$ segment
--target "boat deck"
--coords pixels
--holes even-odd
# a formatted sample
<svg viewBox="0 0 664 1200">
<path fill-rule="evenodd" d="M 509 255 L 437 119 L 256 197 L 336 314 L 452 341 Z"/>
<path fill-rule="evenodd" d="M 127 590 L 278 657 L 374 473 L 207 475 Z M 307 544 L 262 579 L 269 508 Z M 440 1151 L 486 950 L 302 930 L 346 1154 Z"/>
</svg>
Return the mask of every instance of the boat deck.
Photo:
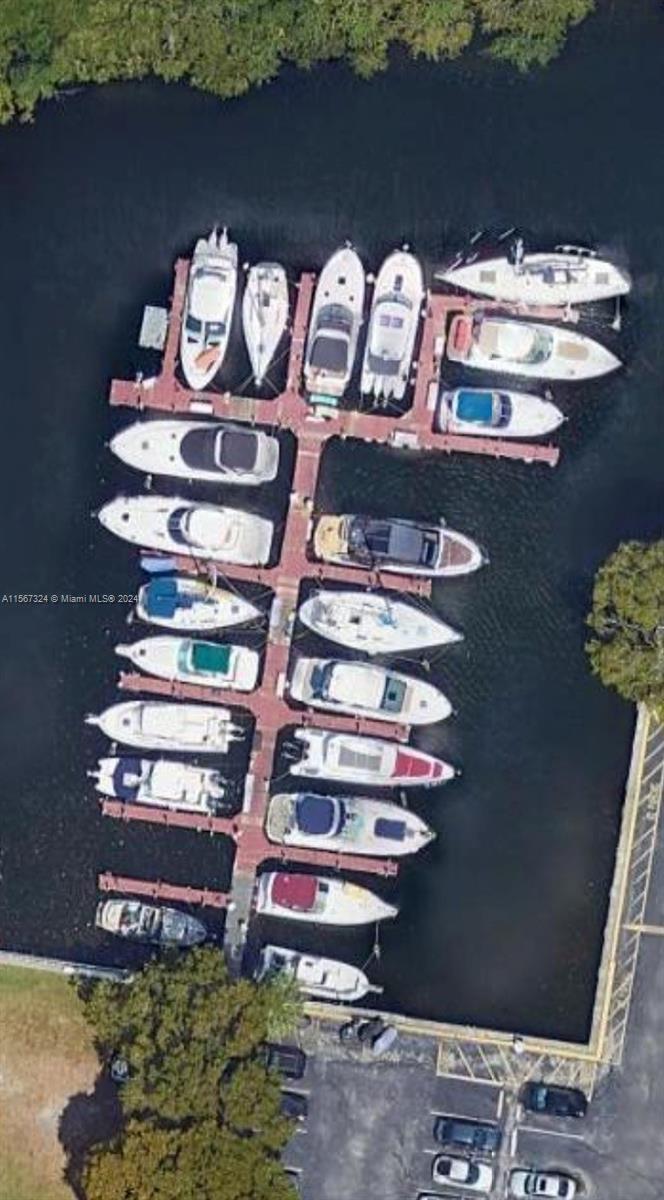
<svg viewBox="0 0 664 1200">
<path fill-rule="evenodd" d="M 236 844 L 231 895 L 232 919 L 227 920 L 227 940 L 231 961 L 239 968 L 252 902 L 254 876 L 262 861 L 273 860 L 390 876 L 396 874 L 396 863 L 385 859 L 275 846 L 266 839 L 264 823 L 278 734 L 287 725 L 318 727 L 395 739 L 408 736 L 402 726 L 292 708 L 284 696 L 292 622 L 302 579 L 351 583 L 357 587 L 378 586 L 425 597 L 430 595 L 430 580 L 385 572 L 365 571 L 312 561 L 307 552 L 322 452 L 327 439 L 337 436 L 414 449 L 479 455 L 555 465 L 560 451 L 554 446 L 438 433 L 433 428 L 433 407 L 439 379 L 447 326 L 452 313 L 493 306 L 468 297 L 428 294 L 411 409 L 400 416 L 339 409 L 321 415 L 311 408 L 301 390 L 302 365 L 316 277 L 306 272 L 300 277 L 292 328 L 285 390 L 274 400 L 188 391 L 177 378 L 176 368 L 189 262 L 178 259 L 161 373 L 154 379 L 113 380 L 110 391 L 110 404 L 140 410 L 231 419 L 293 432 L 297 440 L 292 488 L 279 562 L 265 568 L 231 567 L 228 573 L 234 581 L 260 582 L 274 592 L 260 689 L 250 694 L 166 681 L 123 671 L 118 684 L 123 691 L 236 706 L 254 717 L 255 728 L 241 814 L 229 819 L 102 799 L 102 812 L 112 818 L 192 829 L 231 838 Z M 98 881 L 102 890 L 125 890 L 154 898 L 223 906 L 228 898 L 222 893 L 103 874 Z M 174 560 L 179 570 L 216 577 L 227 573 L 220 565 L 183 557 Z M 561 317 L 559 309 L 536 311 L 540 317 Z"/>
</svg>

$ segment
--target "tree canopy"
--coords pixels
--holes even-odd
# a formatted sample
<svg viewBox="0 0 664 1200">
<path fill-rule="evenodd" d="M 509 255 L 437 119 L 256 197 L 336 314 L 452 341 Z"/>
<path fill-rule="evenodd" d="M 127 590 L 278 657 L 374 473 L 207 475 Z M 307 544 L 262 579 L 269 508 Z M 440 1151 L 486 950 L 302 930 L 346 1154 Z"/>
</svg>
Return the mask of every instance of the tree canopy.
<svg viewBox="0 0 664 1200">
<path fill-rule="evenodd" d="M 102 1063 L 121 1056 L 128 1065 L 128 1079 L 118 1089 L 125 1122 L 120 1138 L 91 1148 L 83 1172 L 83 1191 L 88 1200 L 292 1200 L 293 1192 L 278 1156 L 291 1135 L 291 1123 L 280 1114 L 280 1079 L 266 1069 L 259 1051 L 276 1029 L 281 1034 L 298 1019 L 299 1007 L 291 986 L 282 979 L 256 984 L 246 980 L 230 980 L 221 952 L 205 946 L 182 955 L 151 962 L 128 983 L 95 982 L 84 995 L 84 1014 L 92 1028 Z"/>
<path fill-rule="evenodd" d="M 650 544 L 633 541 L 622 544 L 607 560 L 597 573 L 593 595 L 593 606 L 587 622 L 594 634 L 586 645 L 593 670 L 607 686 L 614 688 L 627 700 L 644 703 L 654 709 L 664 709 L 664 539 Z"/>
<path fill-rule="evenodd" d="M 390 47 L 400 43 L 413 55 L 438 60 L 457 56 L 477 36 L 485 41 L 488 52 L 525 70 L 546 63 L 560 51 L 570 26 L 582 20 L 593 7 L 593 0 L 311 0 L 0 0 L 0 122 L 31 116 L 38 101 L 75 84 L 156 76 L 168 81 L 182 79 L 222 97 L 237 96 L 275 76 L 283 62 L 307 67 L 324 60 L 345 59 L 365 77 L 386 66 Z"/>
</svg>

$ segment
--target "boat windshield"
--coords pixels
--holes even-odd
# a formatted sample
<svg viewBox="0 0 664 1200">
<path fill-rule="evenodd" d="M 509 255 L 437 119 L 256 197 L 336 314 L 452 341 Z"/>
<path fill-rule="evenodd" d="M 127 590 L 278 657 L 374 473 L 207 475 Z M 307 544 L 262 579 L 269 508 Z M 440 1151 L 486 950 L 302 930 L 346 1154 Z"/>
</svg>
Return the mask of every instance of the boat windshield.
<svg viewBox="0 0 664 1200">
<path fill-rule="evenodd" d="M 513 410 L 512 402 L 509 396 L 504 393 L 499 393 L 497 396 L 496 412 L 494 418 L 494 424 L 496 428 L 506 428 L 511 423 Z"/>
<path fill-rule="evenodd" d="M 190 313 L 186 317 L 185 327 L 187 331 L 196 334 L 200 334 L 204 325 L 200 320 L 196 318 Z"/>
<path fill-rule="evenodd" d="M 320 665 L 315 665 L 311 672 L 310 681 L 311 694 L 313 699 L 325 700 L 330 698 L 330 685 L 333 677 L 334 667 L 334 663 L 328 663 L 322 666 Z"/>
<path fill-rule="evenodd" d="M 392 676 L 388 676 L 380 706 L 381 711 L 388 713 L 400 713 L 403 708 L 406 691 L 406 686 L 405 682 Z"/>
<path fill-rule="evenodd" d="M 186 533 L 186 523 L 187 517 L 191 510 L 189 507 L 182 506 L 173 510 L 168 516 L 167 525 L 168 533 L 173 540 L 181 544 L 188 544 L 188 539 Z"/>
<path fill-rule="evenodd" d="M 538 328 L 534 331 L 531 347 L 527 354 L 523 356 L 522 361 L 529 364 L 536 364 L 546 361 L 551 355 L 553 344 L 553 335 L 548 329 Z"/>
</svg>

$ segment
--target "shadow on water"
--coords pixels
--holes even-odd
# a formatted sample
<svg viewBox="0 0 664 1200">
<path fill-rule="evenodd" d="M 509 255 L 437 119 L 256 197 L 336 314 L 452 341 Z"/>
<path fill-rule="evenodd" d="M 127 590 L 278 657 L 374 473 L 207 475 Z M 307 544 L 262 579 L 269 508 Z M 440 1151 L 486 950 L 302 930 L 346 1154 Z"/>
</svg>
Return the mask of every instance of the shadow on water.
<svg viewBox="0 0 664 1200">
<path fill-rule="evenodd" d="M 445 518 L 487 546 L 491 564 L 474 578 L 434 587 L 436 609 L 466 633 L 463 644 L 435 657 L 430 676 L 449 692 L 459 715 L 416 736 L 417 743 L 463 765 L 463 777 L 439 792 L 415 792 L 407 800 L 438 830 L 438 839 L 387 888 L 401 903 L 400 917 L 381 932 L 382 956 L 369 972 L 385 988 L 383 1004 L 415 1014 L 578 1039 L 587 1035 L 633 721 L 632 711 L 589 676 L 583 655 L 584 621 L 595 567 L 621 537 L 651 537 L 661 531 L 662 339 L 664 160 L 659 152 L 664 18 L 656 2 L 613 6 L 575 31 L 560 62 L 526 80 L 476 58 L 441 67 L 396 60 L 388 73 L 367 84 L 337 65 L 304 75 L 288 70 L 276 83 L 228 105 L 189 90 L 150 83 L 102 88 L 42 108 L 34 125 L 0 130 L 3 197 L 0 212 L 7 311 L 0 330 L 5 405 L 0 490 L 4 527 L 1 596 L 45 595 L 46 603 L 2 601 L 2 812 L 0 921 L 6 946 L 103 962 L 136 961 L 125 946 L 105 941 L 93 930 L 99 869 L 223 888 L 233 851 L 225 839 L 103 820 L 85 777 L 104 741 L 82 718 L 114 700 L 115 642 L 126 638 L 127 601 L 99 605 L 60 597 L 135 593 L 140 582 L 134 553 L 103 532 L 89 514 L 119 490 L 143 485 L 113 463 L 103 443 L 129 418 L 104 403 L 111 374 L 130 376 L 143 360 L 134 347 L 143 303 L 167 303 L 172 261 L 215 223 L 227 223 L 240 242 L 241 261 L 280 257 L 294 277 L 350 237 L 374 271 L 384 253 L 406 238 L 431 270 L 479 228 L 524 227 L 548 242 L 567 240 L 609 248 L 629 261 L 635 281 L 621 341 L 629 366 L 614 378 L 560 393 L 570 419 L 560 435 L 563 455 L 557 470 L 333 443 L 327 449 L 318 497 L 321 509 Z M 269 936 L 365 961 L 374 934 L 315 931 L 272 928 Z"/>
</svg>

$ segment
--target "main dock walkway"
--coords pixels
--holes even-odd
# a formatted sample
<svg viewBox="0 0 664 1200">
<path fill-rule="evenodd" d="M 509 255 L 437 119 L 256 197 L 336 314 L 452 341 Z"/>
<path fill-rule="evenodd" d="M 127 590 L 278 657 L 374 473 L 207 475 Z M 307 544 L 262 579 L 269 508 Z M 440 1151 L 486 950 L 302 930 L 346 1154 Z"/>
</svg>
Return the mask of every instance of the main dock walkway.
<svg viewBox="0 0 664 1200">
<path fill-rule="evenodd" d="M 385 859 L 274 846 L 263 832 L 278 735 L 285 726 L 304 725 L 394 739 L 408 737 L 402 726 L 301 710 L 288 704 L 286 679 L 291 633 L 302 579 L 391 588 L 425 597 L 430 594 L 430 581 L 384 572 L 365 571 L 314 562 L 307 556 L 314 500 L 323 448 L 329 438 L 337 436 L 422 450 L 465 453 L 555 465 L 559 454 L 557 447 L 445 434 L 434 431 L 434 410 L 448 320 L 453 312 L 492 307 L 471 299 L 428 294 L 411 409 L 401 416 L 343 410 L 319 415 L 300 390 L 304 352 L 316 278 L 307 272 L 299 280 L 291 337 L 285 390 L 274 400 L 191 392 L 175 376 L 189 261 L 177 261 L 175 279 L 161 373 L 155 378 L 111 383 L 110 405 L 165 413 L 223 418 L 289 430 L 298 437 L 292 487 L 279 562 L 266 568 L 231 567 L 232 580 L 260 582 L 274 591 L 261 686 L 251 694 L 164 681 L 133 673 L 121 673 L 118 686 L 125 691 L 235 706 L 254 717 L 255 728 L 241 813 L 230 819 L 154 808 L 104 799 L 101 811 L 110 817 L 193 829 L 230 837 L 236 846 L 225 936 L 230 962 L 239 966 L 253 898 L 255 872 L 263 861 L 273 860 L 390 876 L 396 872 L 396 864 Z M 228 901 L 221 893 L 107 875 L 99 876 L 100 887 L 182 902 L 221 905 Z M 217 577 L 219 565 L 183 557 L 174 559 L 179 570 Z M 539 316 L 561 316 L 558 309 Z"/>
</svg>

